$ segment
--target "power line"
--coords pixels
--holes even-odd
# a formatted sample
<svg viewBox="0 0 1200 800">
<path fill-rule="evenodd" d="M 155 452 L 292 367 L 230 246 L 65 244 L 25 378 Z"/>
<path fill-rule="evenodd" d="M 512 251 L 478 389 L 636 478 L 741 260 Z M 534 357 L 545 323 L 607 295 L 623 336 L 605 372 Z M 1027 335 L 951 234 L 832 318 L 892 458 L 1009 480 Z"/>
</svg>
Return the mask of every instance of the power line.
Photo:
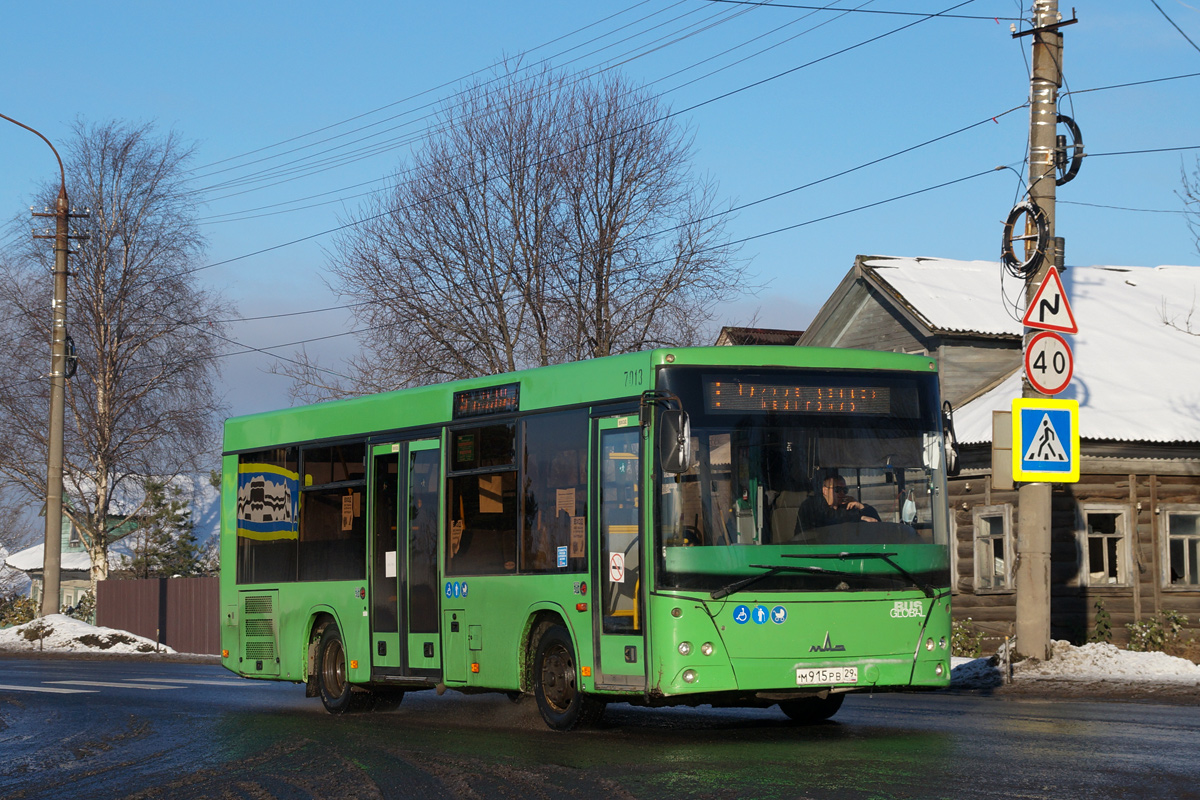
<svg viewBox="0 0 1200 800">
<path fill-rule="evenodd" d="M 937 143 L 991 122 L 996 125 L 1003 117 L 1028 107 L 1027 101 L 1002 112 L 961 127 L 956 130 L 895 151 L 890 154 L 876 158 L 825 176 L 768 196 L 734 206 L 718 215 L 698 218 L 695 222 L 705 222 L 718 216 L 734 213 L 774 200 L 811 188 L 876 165 L 925 147 Z M 287 317 L 299 317 L 299 315 L 320 313 L 328 311 L 340 311 L 358 306 L 370 305 L 370 300 L 339 306 L 330 306 L 280 314 L 271 314 L 264 317 L 249 317 L 225 321 L 249 321 Z M 676 227 L 653 231 L 630 241 L 641 241 L 679 229 L 683 225 L 676 225 Z M 550 261 L 548 265 L 552 266 L 559 261 Z"/>
<path fill-rule="evenodd" d="M 708 2 L 755 6 L 767 6 L 775 8 L 781 8 L 820 11 L 846 11 L 849 10 L 835 6 L 818 6 L 768 2 L 752 0 L 707 0 Z M 928 12 L 886 10 L 872 9 L 848 9 L 856 13 L 883 15 L 910 16 L 928 16 Z M 971 15 L 960 15 L 941 13 L 939 17 L 954 19 L 1021 22 L 1023 18 L 1017 18 Z"/>
<path fill-rule="evenodd" d="M 1200 47 L 1171 19 L 1161 7 L 1156 0 L 1150 0 L 1150 1 L 1160 13 L 1180 34 L 1194 48 L 1198 51 L 1200 51 Z"/>
<path fill-rule="evenodd" d="M 1059 94 L 1060 98 L 1069 95 L 1091 92 L 1102 91 L 1176 80 L 1196 77 L 1200 77 L 1200 72 L 1144 80 L 1078 90 L 1073 90 Z"/>
<path fill-rule="evenodd" d="M 1185 215 L 1189 212 L 1185 210 L 1173 210 L 1155 209 L 1135 208 L 1085 202 L 1079 201 L 1056 200 L 1056 203 L 1076 205 L 1098 208 L 1136 212 L 1167 214 L 1176 214 Z"/>
<path fill-rule="evenodd" d="M 300 134 L 287 139 L 195 168 L 194 172 L 281 146 L 371 115 L 477 75 L 498 65 L 498 62 L 490 66 L 479 69 L 462 77 L 422 91 L 329 125 Z M 615 18 L 651 1 L 641 1 L 601 19 L 525 51 L 527 55 L 571 36 Z M 656 12 L 637 21 L 642 21 L 663 12 Z M 603 37 L 601 36 L 584 43 L 589 43 Z M 671 8 L 682 3 L 675 3 Z"/>
<path fill-rule="evenodd" d="M 992 174 L 1004 167 L 996 167 L 876 201 L 728 242 L 698 251 L 702 252 L 731 247 L 855 213 L 916 196 Z M 302 363 L 269 351 L 285 347 L 293 347 L 345 336 L 365 333 L 383 326 L 364 328 L 264 347 L 255 347 L 206 330 L 206 333 L 246 349 L 241 351 L 216 355 L 213 359 L 246 354 L 253 352 L 301 366 L 309 367 L 343 379 L 352 380 L 348 376 L 329 370 Z M 666 263 L 673 257 L 667 257 L 641 265 L 652 266 Z M 203 326 L 191 324 L 199 330 L 205 330 Z"/>
<path fill-rule="evenodd" d="M 249 216 L 236 216 L 240 214 L 251 214 L 256 211 L 260 211 L 332 194 L 387 180 L 390 175 L 379 178 L 294 200 L 224 214 L 214 215 L 200 219 L 200 221 L 211 221 L 210 223 L 238 221 L 258 218 L 264 216 L 270 216 L 313 208 L 354 199 L 370 195 L 373 192 L 364 192 L 331 200 L 290 209 L 285 209 L 267 214 L 261 214 Z M 839 15 L 816 26 L 804 30 L 790 37 L 703 75 L 660 92 L 656 97 L 662 97 L 687 86 L 710 77 L 785 44 L 832 22 L 844 14 Z M 777 27 L 769 32 L 756 36 L 742 43 L 716 54 L 700 60 L 657 79 L 650 81 L 648 85 L 652 85 L 696 68 L 743 47 L 766 36 L 784 29 L 813 14 L 808 14 L 801 18 Z M 623 62 L 619 61 L 589 73 L 582 73 L 576 82 L 585 80 L 592 75 L 599 74 L 636 58 L 641 57 L 647 53 L 642 53 Z M 440 132 L 440 130 L 431 131 L 427 130 L 416 138 L 398 141 L 394 146 L 399 147 L 412 142 L 419 138 L 428 138 Z M 218 198 L 211 198 L 210 202 L 257 190 L 295 179 L 289 178 L 282 181 L 242 192 L 238 192 Z M 296 177 L 305 177 L 319 171 L 340 166 L 347 162 L 320 169 Z M 410 170 L 399 172 L 395 177 L 400 177 Z M 391 149 L 392 143 L 398 140 L 393 140 L 385 144 Z M 232 217 L 232 219 L 218 219 L 221 217 Z M 378 154 L 382 149 L 368 155 Z M 868 4 L 874 0 L 867 0 Z"/>
<path fill-rule="evenodd" d="M 1176 152 L 1200 149 L 1200 145 L 1194 145 L 1192 146 L 1169 147 L 1134 150 L 1119 151 L 1100 153 L 1085 153 L 1084 155 L 1090 157 L 1119 156 L 1128 155 L 1148 154 L 1166 152 Z"/>
<path fill-rule="evenodd" d="M 404 127 L 430 119 L 435 114 L 431 112 L 416 119 L 366 136 L 352 142 L 344 143 L 335 147 L 288 162 L 288 164 L 277 165 L 253 174 L 221 183 L 194 191 L 199 192 L 207 191 L 217 188 L 240 185 L 251 181 L 255 175 L 265 175 L 267 178 L 259 178 L 259 180 L 269 179 L 271 173 L 276 171 L 289 164 L 295 164 L 303 162 L 317 156 L 350 146 Z M 269 160 L 335 140 L 402 117 L 419 111 L 437 106 L 441 101 L 432 101 L 413 109 L 400 113 L 379 121 L 315 142 L 277 154 L 260 159 L 241 165 L 209 174 L 213 175 L 233 169 L 240 169 L 262 161 Z M 648 32 L 680 20 L 697 13 L 697 9 L 693 10 L 677 16 L 643 31 L 639 31 L 611 44 L 577 57 L 567 62 L 569 64 L 600 52 L 605 49 L 615 46 Z M 420 132 L 412 134 L 405 134 L 414 138 L 410 139 L 399 137 L 370 146 L 377 148 L 376 152 L 368 153 L 367 156 L 374 155 L 403 146 L 423 137 L 429 134 Z M 576 46 L 560 52 L 555 56 L 562 55 L 610 35 L 638 23 L 656 16 L 663 12 L 656 12 L 619 28 L 607 34 L 602 35 Z M 530 72 L 538 66 L 548 63 L 554 56 L 550 56 L 529 66 L 516 70 L 513 75 Z M 449 85 L 450 82 L 420 92 L 406 99 L 413 99 Z M 691 23 L 691 27 L 705 24 L 721 16 L 719 12 L 697 23 Z M 489 69 L 493 69 L 504 62 L 497 62 L 490 67 L 475 71 L 461 80 L 475 76 Z M 495 83 L 509 76 L 498 76 L 484 82 L 484 86 Z M 668 36 L 672 36 L 679 32 L 673 32 L 664 36 L 645 46 L 650 46 L 662 41 Z M 740 12 L 729 15 L 723 22 L 735 18 L 747 12 Z M 696 30 L 675 40 L 676 43 L 696 34 Z M 616 57 L 622 58 L 637 50 L 629 50 Z M 451 95 L 452 98 L 460 95 L 466 90 L 462 90 Z M 669 8 L 684 4 L 682 0 L 667 8 Z M 596 70 L 596 72 L 604 71 L 613 67 L 606 67 L 605 70 Z M 583 76 L 587 76 L 588 72 L 584 71 Z M 653 52 L 652 49 L 646 52 Z M 339 163 L 333 166 L 340 166 Z M 709 23 L 708 27 L 713 26 Z"/>
<path fill-rule="evenodd" d="M 941 12 L 929 13 L 922 19 L 914 21 L 791 68 L 700 102 L 683 109 L 671 112 L 657 119 L 644 123 L 637 128 L 618 132 L 609 137 L 583 146 L 594 145 L 639 128 L 665 121 L 686 113 L 749 90 L 872 43 L 943 15 L 947 12 L 970 4 L 975 0 L 964 0 Z M 386 216 L 385 211 L 309 235 L 190 270 L 195 272 L 259 255 L 333 233 Z M 558 152 L 557 156 L 567 154 Z"/>
</svg>

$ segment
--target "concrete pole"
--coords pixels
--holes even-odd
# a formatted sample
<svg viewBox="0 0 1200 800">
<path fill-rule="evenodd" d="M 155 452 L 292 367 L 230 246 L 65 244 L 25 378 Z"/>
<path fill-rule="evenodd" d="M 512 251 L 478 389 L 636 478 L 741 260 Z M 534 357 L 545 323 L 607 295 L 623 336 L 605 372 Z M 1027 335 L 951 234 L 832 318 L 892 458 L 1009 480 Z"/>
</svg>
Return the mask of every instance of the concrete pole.
<svg viewBox="0 0 1200 800">
<path fill-rule="evenodd" d="M 1029 305 L 1056 257 L 1055 232 L 1056 166 L 1055 160 L 1057 93 L 1061 84 L 1062 36 L 1057 27 L 1059 20 L 1057 0 L 1034 0 L 1033 69 L 1031 81 L 1030 149 L 1029 172 L 1030 198 L 1045 214 L 1049 232 L 1049 245 L 1037 274 L 1027 281 L 1026 300 Z M 1051 596 L 1050 563 L 1052 511 L 1051 486 L 1047 483 L 1027 483 L 1020 486 L 1017 540 L 1016 607 L 1016 651 L 1023 656 L 1046 660 L 1050 654 L 1050 618 Z M 1025 381 L 1022 396 L 1028 398 L 1044 397 Z M 1035 332 L 1027 329 L 1025 335 L 1025 346 Z"/>
<path fill-rule="evenodd" d="M 41 612 L 43 616 L 59 612 L 62 520 L 64 414 L 65 408 L 67 265 L 69 246 L 69 204 L 65 184 L 65 171 L 61 158 L 51 142 L 37 130 L 1 113 L 0 118 L 31 132 L 43 140 L 54 153 L 60 169 L 60 190 L 56 203 L 55 257 L 51 339 L 51 381 L 46 500 L 46 524 L 44 540 L 43 582 Z M 51 214 L 34 213 L 34 217 L 43 217 Z"/>
<path fill-rule="evenodd" d="M 69 246 L 69 204 L 64 183 L 57 198 L 55 215 L 56 219 L 53 312 L 52 320 L 50 413 L 48 435 L 48 457 L 42 603 L 40 612 L 43 616 L 59 613 L 62 522 L 64 413 L 65 409 L 67 262 Z"/>
</svg>

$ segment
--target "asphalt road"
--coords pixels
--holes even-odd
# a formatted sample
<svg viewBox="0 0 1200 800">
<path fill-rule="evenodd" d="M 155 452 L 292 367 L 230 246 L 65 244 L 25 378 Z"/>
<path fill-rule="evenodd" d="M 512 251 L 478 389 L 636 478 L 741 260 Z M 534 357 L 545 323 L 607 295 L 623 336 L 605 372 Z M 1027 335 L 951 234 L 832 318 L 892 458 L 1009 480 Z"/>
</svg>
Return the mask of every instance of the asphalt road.
<svg viewBox="0 0 1200 800">
<path fill-rule="evenodd" d="M 513 703 L 502 695 L 411 694 L 397 712 L 331 717 L 297 685 L 242 680 L 216 666 L 202 664 L 0 658 L 0 798 L 30 798 L 434 798 L 681 798 L 1200 798 L 1200 714 L 1195 707 L 1166 702 L 1097 702 L 1076 697 L 1059 701 L 1010 693 L 851 696 L 833 721 L 808 727 L 794 725 L 777 710 L 643 709 L 614 704 L 597 729 L 563 734 L 546 730 L 531 699 Z"/>
</svg>

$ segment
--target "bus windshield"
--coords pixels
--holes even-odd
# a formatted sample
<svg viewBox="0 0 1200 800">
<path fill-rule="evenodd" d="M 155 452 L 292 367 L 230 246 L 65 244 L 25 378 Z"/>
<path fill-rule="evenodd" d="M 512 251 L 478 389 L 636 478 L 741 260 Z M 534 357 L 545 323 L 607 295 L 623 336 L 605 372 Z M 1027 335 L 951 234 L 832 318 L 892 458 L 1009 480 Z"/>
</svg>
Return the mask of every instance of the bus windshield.
<svg viewBox="0 0 1200 800">
<path fill-rule="evenodd" d="M 658 474 L 656 542 L 659 584 L 666 588 L 720 590 L 747 576 L 773 570 L 754 582 L 755 590 L 875 590 L 896 588 L 896 584 L 945 585 L 948 581 L 948 531 L 936 376 L 916 373 L 770 370 L 747 372 L 681 367 L 662 370 L 658 387 L 678 397 L 690 420 L 692 466 L 683 474 Z"/>
</svg>

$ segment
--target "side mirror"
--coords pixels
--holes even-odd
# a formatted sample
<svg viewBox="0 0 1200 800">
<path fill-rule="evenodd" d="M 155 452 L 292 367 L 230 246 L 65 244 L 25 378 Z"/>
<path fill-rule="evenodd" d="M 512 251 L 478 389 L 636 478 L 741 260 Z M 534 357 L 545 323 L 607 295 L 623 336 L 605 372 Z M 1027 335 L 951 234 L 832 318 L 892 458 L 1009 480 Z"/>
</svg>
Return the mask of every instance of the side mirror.
<svg viewBox="0 0 1200 800">
<path fill-rule="evenodd" d="M 949 476 L 955 476 L 959 473 L 957 440 L 954 430 L 953 411 L 950 401 L 944 401 L 942 409 L 942 422 L 944 442 L 946 457 L 946 471 Z"/>
<path fill-rule="evenodd" d="M 691 445 L 690 420 L 686 412 L 676 409 L 662 411 L 659 422 L 659 446 L 661 467 L 664 473 L 677 474 L 688 471 L 693 464 Z"/>
</svg>

